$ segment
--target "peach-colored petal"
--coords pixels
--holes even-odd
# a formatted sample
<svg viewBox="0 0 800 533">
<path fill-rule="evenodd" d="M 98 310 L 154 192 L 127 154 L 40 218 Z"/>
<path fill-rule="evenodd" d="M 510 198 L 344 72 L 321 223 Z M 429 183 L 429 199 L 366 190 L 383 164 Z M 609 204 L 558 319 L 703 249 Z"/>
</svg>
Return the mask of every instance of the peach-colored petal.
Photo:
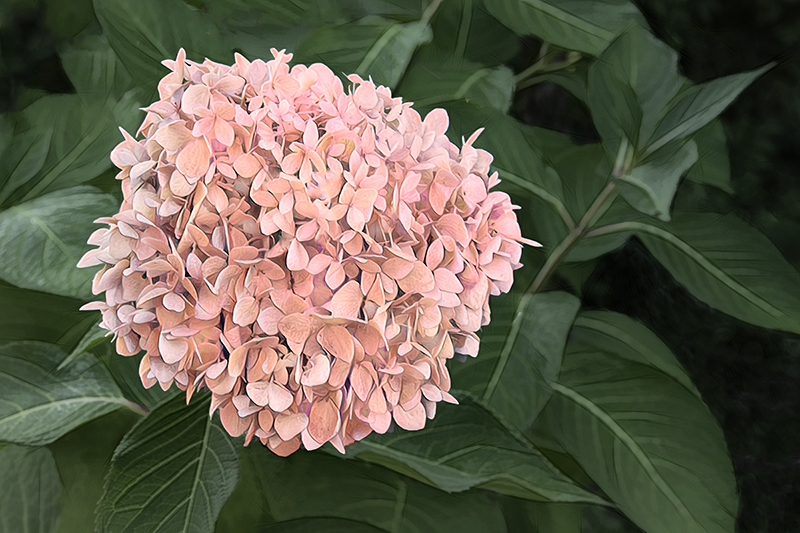
<svg viewBox="0 0 800 533">
<path fill-rule="evenodd" d="M 236 302 L 233 313 L 233 322 L 240 326 L 247 326 L 255 322 L 259 314 L 259 309 L 258 302 L 252 297 L 247 296 L 240 299 Z"/>
<path fill-rule="evenodd" d="M 278 434 L 284 441 L 288 441 L 301 433 L 308 426 L 309 418 L 305 413 L 294 413 L 292 414 L 279 414 L 274 421 L 274 427 Z"/>
<path fill-rule="evenodd" d="M 190 142 L 183 147 L 179 153 L 176 162 L 177 169 L 186 176 L 193 177 L 200 177 L 208 170 L 210 154 L 208 147 L 204 139 L 197 139 Z"/>
<path fill-rule="evenodd" d="M 363 297 L 359 284 L 355 281 L 349 281 L 334 294 L 330 304 L 330 309 L 334 316 L 339 317 L 355 319 L 359 318 L 359 314 Z"/>
<path fill-rule="evenodd" d="M 395 406 L 392 412 L 393 418 L 401 428 L 412 431 L 421 429 L 425 426 L 426 415 L 424 407 L 421 403 L 418 403 L 408 410 L 405 409 L 399 405 Z"/>
<path fill-rule="evenodd" d="M 330 400 L 325 400 L 313 403 L 310 410 L 308 429 L 310 435 L 316 442 L 327 442 L 333 437 L 337 430 L 340 420 L 339 411 Z"/>
</svg>

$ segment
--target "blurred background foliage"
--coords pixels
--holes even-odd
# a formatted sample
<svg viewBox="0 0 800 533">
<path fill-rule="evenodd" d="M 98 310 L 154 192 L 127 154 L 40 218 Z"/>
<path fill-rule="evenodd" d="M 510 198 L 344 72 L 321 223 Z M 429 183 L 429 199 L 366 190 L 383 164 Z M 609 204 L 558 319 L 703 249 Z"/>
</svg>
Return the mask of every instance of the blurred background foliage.
<svg viewBox="0 0 800 533">
<path fill-rule="evenodd" d="M 800 337 L 751 326 L 714 310 L 689 295 L 635 239 L 603 259 L 583 287 L 584 304 L 621 312 L 639 319 L 665 340 L 686 368 L 723 429 L 732 456 L 741 498 L 738 530 L 745 532 L 784 532 L 800 530 L 800 509 L 792 504 L 800 499 L 800 406 Z M 676 202 L 699 202 L 720 212 L 732 210 L 764 231 L 796 267 L 800 268 L 800 179 L 800 154 L 797 130 L 800 118 L 800 0 L 759 0 L 733 5 L 723 0 L 636 0 L 655 33 L 680 52 L 682 73 L 695 83 L 755 68 L 776 59 L 779 65 L 745 91 L 721 117 L 728 139 L 733 198 L 698 186 L 684 187 Z M 97 24 L 90 0 L 4 0 L 0 5 L 0 113 L 18 110 L 44 92 L 69 93 L 74 91 L 59 61 L 56 51 L 80 32 Z M 545 82 L 517 92 L 511 112 L 524 122 L 564 131 L 585 142 L 598 140 L 587 112 L 578 101 L 554 83 Z M 85 455 L 89 465 L 85 471 L 60 471 L 63 477 L 77 480 L 67 499 L 85 499 L 88 480 L 109 459 L 103 455 L 117 444 L 95 441 L 91 435 L 98 421 L 74 434 L 73 440 L 92 439 L 94 449 L 65 440 L 55 454 L 59 466 L 72 464 Z M 518 71 L 534 62 L 540 47 L 536 40 L 522 39 L 514 63 Z M 605 513 L 592 519 L 609 521 L 608 530 L 637 530 L 632 525 Z M 52 308 L 54 319 L 47 322 L 56 341 L 66 333 L 58 331 L 58 309 Z M 112 414 L 121 436 L 131 420 Z M 219 520 L 223 531 L 236 529 L 225 511 Z M 212 2 L 187 1 L 200 9 L 213 9 Z M 91 511 L 77 506 L 71 511 L 74 516 Z M 0 122 L 0 136 L 9 134 Z M 504 53 L 498 49 L 483 53 Z"/>
</svg>

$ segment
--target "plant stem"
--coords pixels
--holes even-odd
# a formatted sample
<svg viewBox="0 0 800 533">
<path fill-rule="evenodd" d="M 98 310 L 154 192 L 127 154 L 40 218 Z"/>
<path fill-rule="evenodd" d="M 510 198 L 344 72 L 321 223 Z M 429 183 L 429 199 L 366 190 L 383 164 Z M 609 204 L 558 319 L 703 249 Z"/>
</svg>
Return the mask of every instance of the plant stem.
<svg viewBox="0 0 800 533">
<path fill-rule="evenodd" d="M 130 410 L 140 415 L 145 416 L 150 413 L 150 410 L 134 402 L 128 400 L 124 400 L 120 403 Z"/>
<path fill-rule="evenodd" d="M 542 267 L 526 292 L 536 294 L 542 287 L 569 251 L 577 242 L 580 238 L 584 236 L 594 221 L 597 215 L 616 191 L 616 187 L 615 183 L 611 182 L 601 191 L 586 212 L 578 224 L 553 250 Z"/>
<path fill-rule="evenodd" d="M 428 25 L 433 16 L 442 2 L 444 0 L 434 0 L 423 13 L 420 22 L 424 25 Z"/>
<path fill-rule="evenodd" d="M 582 58 L 581 54 L 568 53 L 566 59 L 562 61 L 550 62 L 553 57 L 564 52 L 556 50 L 547 52 L 542 56 L 532 65 L 515 76 L 513 80 L 518 89 L 524 88 L 534 84 L 542 77 L 540 76 L 529 78 L 534 74 L 539 74 L 551 72 L 563 69 L 571 66 Z"/>
</svg>

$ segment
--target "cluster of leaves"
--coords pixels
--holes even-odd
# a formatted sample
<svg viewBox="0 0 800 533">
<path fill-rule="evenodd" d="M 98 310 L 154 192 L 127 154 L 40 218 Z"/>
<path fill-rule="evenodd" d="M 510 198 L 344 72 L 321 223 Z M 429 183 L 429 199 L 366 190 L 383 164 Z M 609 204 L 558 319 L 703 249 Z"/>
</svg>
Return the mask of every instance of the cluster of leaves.
<svg viewBox="0 0 800 533">
<path fill-rule="evenodd" d="M 180 0 L 94 0 L 96 21 L 60 51 L 60 59 L 76 94 L 36 95 L 25 109 L 0 119 L 0 372 L 0 506 L 0 531 L 86 531 L 94 518 L 96 532 L 159 531 L 430 531 L 453 527 L 466 531 L 597 531 L 602 513 L 622 513 L 645 532 L 732 532 L 738 504 L 731 465 L 722 434 L 690 379 L 667 346 L 641 323 L 611 311 L 582 309 L 578 293 L 599 259 L 635 236 L 696 298 L 733 317 L 771 329 L 800 333 L 800 276 L 765 236 L 732 214 L 701 211 L 698 202 L 673 202 L 680 188 L 730 190 L 724 132 L 715 118 L 762 70 L 694 84 L 679 75 L 676 52 L 652 36 L 642 15 L 627 0 L 451 0 L 444 2 L 233 0 L 185 3 Z M 117 124 L 133 132 L 143 116 L 137 108 L 153 100 L 163 58 L 173 57 L 181 46 L 191 58 L 231 62 L 233 49 L 251 58 L 269 56 L 269 47 L 288 48 L 299 62 L 323 61 L 337 73 L 357 72 L 391 88 L 422 113 L 441 106 L 450 114 L 453 141 L 485 127 L 477 146 L 492 152 L 505 189 L 522 208 L 518 213 L 525 236 L 542 241 L 543 250 L 527 250 L 512 292 L 492 300 L 493 322 L 482 332 L 480 356 L 450 367 L 459 406 L 444 406 L 425 430 L 373 436 L 348 448 L 344 459 L 316 451 L 279 459 L 257 445 L 244 449 L 207 416 L 208 399 L 197 395 L 188 407 L 181 396 L 140 388 L 134 358 L 116 357 L 93 318 L 74 312 L 87 299 L 92 272 L 74 269 L 95 218 L 113 213 L 117 204 L 108 154 L 118 139 Z M 601 141 L 583 145 L 558 132 L 524 125 L 507 114 L 516 89 L 545 81 L 557 82 L 587 106 Z M 532 35 L 545 43 L 535 63 L 516 74 L 509 68 L 521 35 Z M 115 447 L 109 466 L 99 451 L 83 475 L 72 466 L 101 445 Z M 555 290 L 553 276 L 568 280 L 571 290 Z"/>
</svg>

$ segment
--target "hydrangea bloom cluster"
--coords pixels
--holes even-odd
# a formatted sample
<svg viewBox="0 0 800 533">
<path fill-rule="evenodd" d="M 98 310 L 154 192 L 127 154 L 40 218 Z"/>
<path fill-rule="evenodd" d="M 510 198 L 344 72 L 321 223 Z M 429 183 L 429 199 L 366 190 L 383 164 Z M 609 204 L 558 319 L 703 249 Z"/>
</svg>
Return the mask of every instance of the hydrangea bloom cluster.
<svg viewBox="0 0 800 533">
<path fill-rule="evenodd" d="M 393 422 L 407 430 L 420 430 L 442 400 L 453 402 L 446 362 L 456 353 L 477 355 L 479 342 L 475 332 L 489 321 L 488 295 L 509 291 L 524 241 L 508 195 L 489 191 L 499 180 L 489 172 L 492 155 L 472 146 L 478 131 L 458 148 L 447 139 L 448 115 L 438 108 L 424 118 L 388 90 L 353 74 L 349 92 L 326 65 L 288 65 L 292 55 L 273 50 L 274 60 L 249 62 L 238 54 L 233 66 L 187 61 L 183 51 L 165 64 L 172 72 L 159 82 L 160 101 L 148 106 L 138 141 L 127 133 L 111 155 L 125 196 L 118 215 L 98 220 L 110 226 L 94 232 L 88 242 L 99 247 L 85 254 L 79 266 L 103 265 L 93 280 L 94 294 L 105 292 L 105 300 L 84 307 L 103 311 L 102 326 L 115 334 L 117 351 L 124 356 L 144 351 L 139 374 L 146 388 L 158 384 L 165 390 L 174 382 L 190 396 L 200 387 L 212 392 L 211 413 L 220 408 L 221 421 L 230 435 L 258 439 L 276 453 L 285 456 L 300 448 L 314 449 L 329 441 L 339 450 L 373 432 L 385 433 Z"/>
</svg>

